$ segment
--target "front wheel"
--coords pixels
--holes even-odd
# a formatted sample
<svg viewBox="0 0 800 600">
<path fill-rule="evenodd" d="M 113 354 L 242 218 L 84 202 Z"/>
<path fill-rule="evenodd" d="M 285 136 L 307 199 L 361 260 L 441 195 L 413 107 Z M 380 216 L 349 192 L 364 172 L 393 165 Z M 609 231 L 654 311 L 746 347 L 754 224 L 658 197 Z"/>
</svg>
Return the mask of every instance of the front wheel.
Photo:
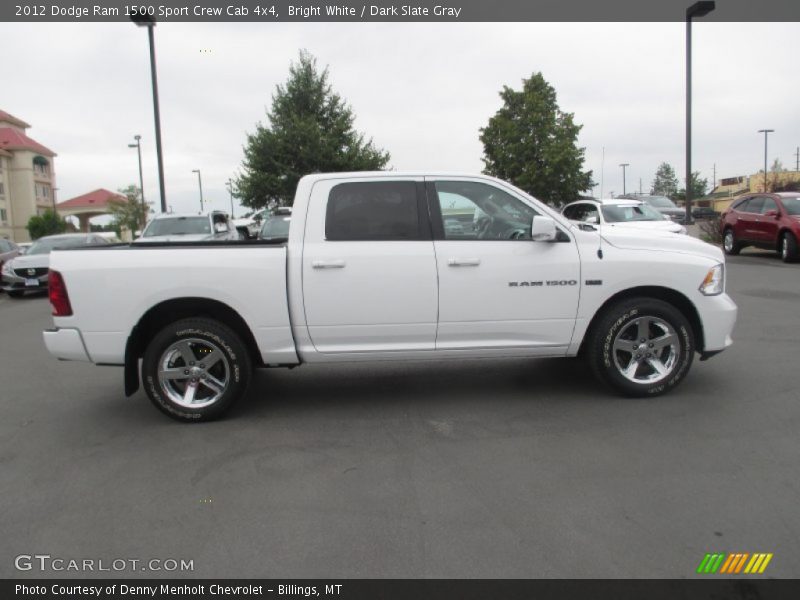
<svg viewBox="0 0 800 600">
<path fill-rule="evenodd" d="M 695 349 L 692 329 L 687 319 L 672 305 L 658 299 L 641 297 L 621 301 L 607 308 L 593 327 L 588 340 L 587 354 L 591 366 L 597 377 L 617 391 L 629 396 L 640 397 L 660 395 L 677 386 L 687 374 L 692 363 Z"/>
<path fill-rule="evenodd" d="M 244 344 L 238 335 L 226 325 L 214 320 L 202 318 L 182 319 L 164 327 L 146 348 L 143 359 L 143 380 L 147 395 L 158 408 L 171 417 L 183 421 L 202 421 L 216 419 L 232 406 L 245 392 L 250 381 L 252 369 L 250 357 Z"/>
<path fill-rule="evenodd" d="M 728 228 L 724 231 L 723 238 L 723 248 L 726 254 L 731 255 L 738 255 L 741 248 L 738 242 L 736 241 L 734 232 L 732 228 Z"/>
<path fill-rule="evenodd" d="M 785 232 L 781 238 L 781 257 L 784 262 L 789 263 L 796 262 L 798 257 L 797 240 L 793 234 L 789 232 Z"/>
</svg>

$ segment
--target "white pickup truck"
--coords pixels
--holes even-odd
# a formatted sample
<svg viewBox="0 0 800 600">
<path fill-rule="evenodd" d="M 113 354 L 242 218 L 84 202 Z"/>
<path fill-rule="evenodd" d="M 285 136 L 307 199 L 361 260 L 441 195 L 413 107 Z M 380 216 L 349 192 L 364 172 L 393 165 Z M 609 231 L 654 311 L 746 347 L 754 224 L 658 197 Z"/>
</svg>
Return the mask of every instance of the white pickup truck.
<svg viewBox="0 0 800 600">
<path fill-rule="evenodd" d="M 696 352 L 704 359 L 729 347 L 738 308 L 725 292 L 725 264 L 720 249 L 691 237 L 667 232 L 613 231 L 571 223 L 548 206 L 509 184 L 489 177 L 381 172 L 310 175 L 299 180 L 288 240 L 204 242 L 103 246 L 87 250 L 53 251 L 49 285 L 55 327 L 44 332 L 45 346 L 56 358 L 125 367 L 125 394 L 134 394 L 141 382 L 156 407 L 178 420 L 197 421 L 218 417 L 245 393 L 254 367 L 287 367 L 316 362 L 485 358 L 492 357 L 583 357 L 599 378 L 623 395 L 655 396 L 673 388 L 687 375 Z"/>
</svg>

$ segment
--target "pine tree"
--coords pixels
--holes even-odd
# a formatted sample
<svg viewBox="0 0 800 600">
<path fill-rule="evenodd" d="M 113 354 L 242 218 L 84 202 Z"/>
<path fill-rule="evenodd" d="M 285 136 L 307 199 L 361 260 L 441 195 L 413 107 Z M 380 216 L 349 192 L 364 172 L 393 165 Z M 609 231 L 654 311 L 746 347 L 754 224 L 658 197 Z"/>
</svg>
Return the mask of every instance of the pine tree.
<svg viewBox="0 0 800 600">
<path fill-rule="evenodd" d="M 355 117 L 351 108 L 328 84 L 328 69 L 318 70 L 315 57 L 301 50 L 298 62 L 290 65 L 288 81 L 283 85 L 278 85 L 272 99 L 272 109 L 267 115 L 268 125 L 258 124 L 254 133 L 248 134 L 241 174 L 235 181 L 236 193 L 242 204 L 254 209 L 262 208 L 273 201 L 281 205 L 291 205 L 298 181 L 304 175 L 319 172 L 331 172 L 377 170 L 384 169 L 390 158 L 389 153 L 374 146 L 372 141 L 353 129 Z"/>
<path fill-rule="evenodd" d="M 668 162 L 663 162 L 656 171 L 655 178 L 652 183 L 651 192 L 654 195 L 660 195 L 672 198 L 676 196 L 678 188 L 678 179 L 672 166 Z"/>
<path fill-rule="evenodd" d="M 557 103 L 556 92 L 540 73 L 536 73 L 524 80 L 522 90 L 517 91 L 505 86 L 500 93 L 504 105 L 479 132 L 484 148 L 485 173 L 506 180 L 543 201 L 556 205 L 576 200 L 581 192 L 592 188 L 592 171 L 583 172 L 585 148 L 577 147 L 577 136 L 583 126 L 575 124 L 573 114 L 561 111 Z"/>
</svg>

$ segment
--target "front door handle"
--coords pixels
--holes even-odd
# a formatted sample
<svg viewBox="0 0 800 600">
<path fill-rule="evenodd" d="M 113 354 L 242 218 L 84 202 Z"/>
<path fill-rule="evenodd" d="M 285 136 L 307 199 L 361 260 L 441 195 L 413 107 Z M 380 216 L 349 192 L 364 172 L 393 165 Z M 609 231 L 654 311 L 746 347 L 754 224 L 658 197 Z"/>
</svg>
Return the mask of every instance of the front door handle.
<svg viewBox="0 0 800 600">
<path fill-rule="evenodd" d="M 466 266 L 479 266 L 481 262 L 479 258 L 450 258 L 448 261 L 448 265 L 453 267 Z"/>
<path fill-rule="evenodd" d="M 317 269 L 345 268 L 345 260 L 338 260 L 324 261 L 318 260 L 316 261 L 312 261 L 312 268 Z"/>
</svg>

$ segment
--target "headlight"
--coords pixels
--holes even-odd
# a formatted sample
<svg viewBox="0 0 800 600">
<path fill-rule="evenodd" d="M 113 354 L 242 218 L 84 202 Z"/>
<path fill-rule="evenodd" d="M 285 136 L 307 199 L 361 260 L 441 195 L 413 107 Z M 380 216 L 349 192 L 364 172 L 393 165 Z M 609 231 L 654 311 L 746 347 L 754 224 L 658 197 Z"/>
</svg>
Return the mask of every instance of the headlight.
<svg viewBox="0 0 800 600">
<path fill-rule="evenodd" d="M 5 263 L 4 262 L 2 269 L 2 273 L 10 276 L 13 275 L 12 264 L 13 261 L 9 261 Z"/>
<path fill-rule="evenodd" d="M 709 270 L 699 288 L 699 291 L 703 294 L 709 296 L 721 294 L 724 290 L 724 264 L 717 264 Z"/>
</svg>

